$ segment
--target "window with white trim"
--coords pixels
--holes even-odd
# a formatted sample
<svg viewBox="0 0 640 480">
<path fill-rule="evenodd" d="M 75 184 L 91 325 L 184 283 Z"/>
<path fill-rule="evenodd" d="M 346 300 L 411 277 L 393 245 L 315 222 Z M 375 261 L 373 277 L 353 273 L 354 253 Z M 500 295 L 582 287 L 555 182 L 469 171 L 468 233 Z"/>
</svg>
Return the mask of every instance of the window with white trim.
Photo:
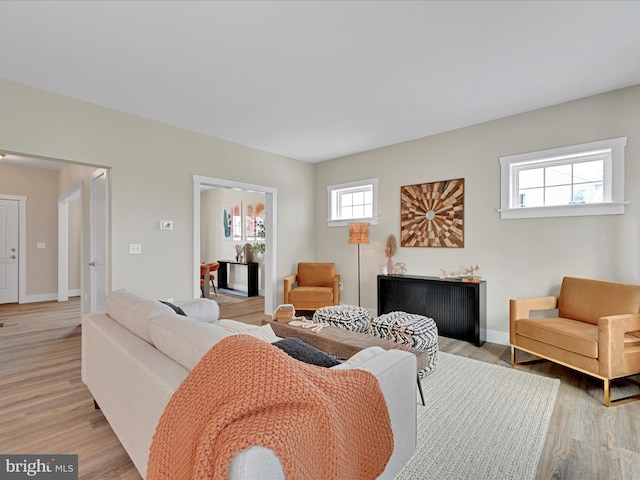
<svg viewBox="0 0 640 480">
<path fill-rule="evenodd" d="M 329 216 L 328 221 L 329 226 L 344 226 L 355 221 L 365 221 L 373 224 L 377 224 L 377 196 L 378 178 L 335 185 L 330 185 L 327 187 L 328 207 Z"/>
<path fill-rule="evenodd" d="M 612 139 L 524 154 L 501 157 L 501 204 L 500 213 L 502 219 L 613 214 L 624 214 L 624 148 L 626 144 L 626 137 Z"/>
</svg>

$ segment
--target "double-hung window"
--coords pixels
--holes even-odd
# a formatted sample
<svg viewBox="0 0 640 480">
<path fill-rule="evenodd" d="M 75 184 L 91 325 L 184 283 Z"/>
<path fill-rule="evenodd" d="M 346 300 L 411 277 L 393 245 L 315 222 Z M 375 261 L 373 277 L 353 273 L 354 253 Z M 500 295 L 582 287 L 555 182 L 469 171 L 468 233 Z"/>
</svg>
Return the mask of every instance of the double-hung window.
<svg viewBox="0 0 640 480">
<path fill-rule="evenodd" d="M 615 214 L 624 213 L 624 148 L 626 144 L 626 137 L 524 154 L 513 155 L 500 158 L 501 172 L 501 219 L 520 218 Z"/>
<path fill-rule="evenodd" d="M 377 195 L 378 179 L 370 179 L 361 181 L 327 186 L 329 220 L 328 220 L 329 226 L 343 226 L 356 221 L 366 222 L 376 224 L 377 222 Z"/>
</svg>

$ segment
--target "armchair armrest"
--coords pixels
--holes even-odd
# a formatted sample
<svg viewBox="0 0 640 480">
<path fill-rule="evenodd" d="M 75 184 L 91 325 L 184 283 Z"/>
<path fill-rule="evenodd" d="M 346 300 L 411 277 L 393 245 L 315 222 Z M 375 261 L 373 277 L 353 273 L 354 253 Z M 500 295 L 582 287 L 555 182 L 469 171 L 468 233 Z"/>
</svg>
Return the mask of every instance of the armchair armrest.
<svg viewBox="0 0 640 480">
<path fill-rule="evenodd" d="M 340 291 L 339 287 L 340 281 L 340 275 L 335 275 L 333 279 L 333 285 L 332 283 L 333 290 L 333 294 L 334 304 L 336 305 L 340 304 Z"/>
<path fill-rule="evenodd" d="M 634 351 L 634 359 L 629 359 L 625 357 L 624 338 L 626 333 L 640 331 L 640 313 L 635 314 L 625 314 L 602 317 L 598 320 L 598 346 L 599 354 L 600 374 L 607 378 L 614 378 L 631 374 L 640 370 L 640 350 Z"/>
<path fill-rule="evenodd" d="M 515 299 L 510 299 L 510 340 L 511 344 L 515 344 L 515 322 L 517 319 L 530 318 L 530 311 L 547 310 L 556 309 L 558 305 L 558 296 L 546 296 L 544 297 L 534 297 Z"/>
<path fill-rule="evenodd" d="M 293 284 L 297 282 L 297 274 L 293 274 L 284 278 L 284 304 L 288 304 L 291 303 L 289 297 L 290 292 L 292 288 Z"/>
</svg>

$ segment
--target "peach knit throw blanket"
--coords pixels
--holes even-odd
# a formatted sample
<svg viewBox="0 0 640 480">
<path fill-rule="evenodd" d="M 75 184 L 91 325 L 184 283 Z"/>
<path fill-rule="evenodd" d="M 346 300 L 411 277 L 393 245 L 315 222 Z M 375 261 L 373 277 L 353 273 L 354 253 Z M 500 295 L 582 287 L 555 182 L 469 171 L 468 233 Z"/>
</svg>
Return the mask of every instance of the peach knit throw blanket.
<svg viewBox="0 0 640 480">
<path fill-rule="evenodd" d="M 393 435 L 387 408 L 377 380 L 371 373 L 361 370 L 332 370 L 299 362 L 277 348 L 261 340 L 245 335 L 235 335 L 221 340 L 204 356 L 172 396 L 159 422 L 152 442 L 146 480 L 227 479 L 229 466 L 236 453 L 255 445 L 272 449 L 281 460 L 287 480 L 374 479 L 382 473 L 393 451 Z"/>
</svg>

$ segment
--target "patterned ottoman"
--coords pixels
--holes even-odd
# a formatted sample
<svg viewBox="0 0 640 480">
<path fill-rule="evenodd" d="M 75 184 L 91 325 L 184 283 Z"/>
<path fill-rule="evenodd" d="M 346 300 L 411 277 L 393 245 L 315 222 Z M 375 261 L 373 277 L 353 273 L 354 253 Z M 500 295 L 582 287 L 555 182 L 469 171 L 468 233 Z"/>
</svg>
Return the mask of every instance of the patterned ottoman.
<svg viewBox="0 0 640 480">
<path fill-rule="evenodd" d="M 347 305 L 336 305 L 324 307 L 317 309 L 313 315 L 313 321 L 317 323 L 325 323 L 356 332 L 367 333 L 369 329 L 371 318 L 369 312 L 365 308 Z"/>
<path fill-rule="evenodd" d="M 381 315 L 371 321 L 371 333 L 375 336 L 391 340 L 415 348 L 426 350 L 429 357 L 429 362 L 428 366 L 419 372 L 420 378 L 433 372 L 437 363 L 439 350 L 438 343 L 438 332 L 437 327 L 433 319 L 420 315 L 397 311 Z"/>
</svg>

